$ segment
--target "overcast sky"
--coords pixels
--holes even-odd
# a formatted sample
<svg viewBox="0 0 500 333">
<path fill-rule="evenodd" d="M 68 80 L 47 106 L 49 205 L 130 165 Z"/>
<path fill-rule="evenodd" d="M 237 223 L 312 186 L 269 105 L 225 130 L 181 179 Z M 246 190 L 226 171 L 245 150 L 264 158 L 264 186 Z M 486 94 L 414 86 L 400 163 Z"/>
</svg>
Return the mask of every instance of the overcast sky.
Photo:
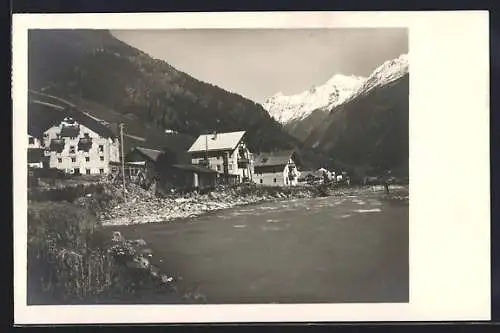
<svg viewBox="0 0 500 333">
<path fill-rule="evenodd" d="M 121 40 L 147 53 L 153 57 L 164 60 L 176 68 L 202 81 L 208 82 L 261 103 L 267 98 L 279 92 L 289 95 L 299 93 L 310 88 L 314 85 L 321 85 L 335 74 L 367 76 L 383 62 L 408 52 L 407 29 L 272 29 L 197 29 L 195 30 L 115 30 L 111 33 Z"/>
</svg>

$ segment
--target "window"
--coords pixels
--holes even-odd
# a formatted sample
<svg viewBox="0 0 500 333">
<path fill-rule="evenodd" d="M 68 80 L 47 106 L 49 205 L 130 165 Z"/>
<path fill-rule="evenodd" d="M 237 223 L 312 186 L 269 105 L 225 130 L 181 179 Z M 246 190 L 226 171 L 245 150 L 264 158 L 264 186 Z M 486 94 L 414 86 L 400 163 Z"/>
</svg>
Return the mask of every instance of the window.
<svg viewBox="0 0 500 333">
<path fill-rule="evenodd" d="M 263 179 L 260 179 L 260 184 L 264 183 L 263 182 Z"/>
<path fill-rule="evenodd" d="M 217 172 L 218 171 L 220 171 L 220 165 L 216 165 Z"/>
<path fill-rule="evenodd" d="M 62 158 L 58 158 L 58 163 L 62 163 Z"/>
<path fill-rule="evenodd" d="M 84 137 L 87 138 L 89 137 L 89 133 L 84 133 Z"/>
<path fill-rule="evenodd" d="M 75 146 L 70 146 L 69 148 L 69 152 L 70 154 L 74 154 L 75 152 Z"/>
<path fill-rule="evenodd" d="M 76 158 L 74 157 L 72 157 L 71 160 L 71 162 L 75 163 L 76 162 Z"/>
<path fill-rule="evenodd" d="M 232 170 L 233 169 L 233 165 L 231 164 L 228 165 L 228 170 Z"/>
<path fill-rule="evenodd" d="M 90 175 L 91 171 L 90 169 L 86 169 L 86 174 L 89 175 Z"/>
<path fill-rule="evenodd" d="M 276 183 L 277 181 L 276 177 L 275 179 L 274 177 L 273 182 Z"/>
<path fill-rule="evenodd" d="M 33 137 L 29 137 L 29 144 L 32 145 L 35 143 L 34 140 L 34 138 Z"/>
<path fill-rule="evenodd" d="M 104 161 L 104 156 L 100 156 L 100 161 Z"/>
<path fill-rule="evenodd" d="M 89 157 L 85 157 L 85 161 L 88 162 L 90 161 L 90 158 Z"/>
<path fill-rule="evenodd" d="M 217 160 L 220 160 L 221 158 L 220 154 L 218 157 L 217 155 Z"/>
<path fill-rule="evenodd" d="M 104 169 L 100 168 L 102 169 L 99 169 L 99 173 L 102 174 L 104 173 Z"/>
<path fill-rule="evenodd" d="M 99 145 L 99 151 L 100 153 L 104 152 L 104 145 Z"/>
</svg>

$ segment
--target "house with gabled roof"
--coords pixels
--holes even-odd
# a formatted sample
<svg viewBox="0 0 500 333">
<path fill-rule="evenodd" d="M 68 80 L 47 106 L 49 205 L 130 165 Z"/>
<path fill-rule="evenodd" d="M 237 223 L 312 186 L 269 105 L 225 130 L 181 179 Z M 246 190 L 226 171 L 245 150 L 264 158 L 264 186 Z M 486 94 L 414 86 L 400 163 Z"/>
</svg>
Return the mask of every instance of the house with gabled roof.
<svg viewBox="0 0 500 333">
<path fill-rule="evenodd" d="M 164 152 L 160 150 L 142 147 L 136 147 L 129 152 L 129 153 L 125 155 L 124 165 L 125 177 L 130 179 L 133 181 L 141 177 L 145 180 L 148 179 L 150 180 L 156 177 L 159 161 Z M 111 162 L 112 173 L 115 174 L 121 175 L 121 168 L 122 166 L 120 162 Z"/>
<path fill-rule="evenodd" d="M 30 100 L 28 114 L 28 122 L 29 144 L 38 144 L 43 148 L 48 167 L 62 170 L 66 173 L 94 175 L 110 173 L 110 163 L 120 161 L 120 142 L 114 132 L 108 127 L 78 111 L 67 106 L 63 106 L 35 100 Z"/>
<path fill-rule="evenodd" d="M 246 131 L 236 131 L 230 132 L 206 134 L 200 135 L 191 146 L 188 151 L 191 156 L 191 160 L 192 164 L 203 166 L 216 171 L 220 174 L 222 178 L 235 182 L 240 182 L 251 181 L 253 177 L 253 157 L 246 144 Z"/>
<path fill-rule="evenodd" d="M 300 164 L 300 160 L 298 154 L 292 150 L 288 151 L 279 151 L 263 153 L 259 154 L 255 159 L 254 164 L 254 180 L 257 184 L 275 186 L 293 186 L 298 185 L 298 180 L 300 176 L 300 172 L 298 170 L 298 165 Z"/>
<path fill-rule="evenodd" d="M 176 154 L 168 149 L 164 148 L 163 150 L 140 147 L 136 147 L 125 156 L 125 175 L 133 181 L 140 180 L 141 176 L 148 183 L 154 180 L 159 182 L 165 188 L 172 188 L 184 190 L 202 189 L 216 186 L 218 172 L 214 170 L 197 165 L 185 164 L 179 163 Z M 121 166 L 118 162 L 113 165 L 117 173 L 120 173 Z"/>
<path fill-rule="evenodd" d="M 45 131 L 43 139 L 48 150 L 50 159 L 49 164 L 51 168 L 61 169 L 68 173 L 93 175 L 100 174 L 106 174 L 110 172 L 110 163 L 120 161 L 120 144 L 118 138 L 110 131 L 99 126 L 94 127 L 90 124 L 84 121 L 78 122 L 71 117 L 66 117 L 61 122 L 54 125 Z"/>
</svg>

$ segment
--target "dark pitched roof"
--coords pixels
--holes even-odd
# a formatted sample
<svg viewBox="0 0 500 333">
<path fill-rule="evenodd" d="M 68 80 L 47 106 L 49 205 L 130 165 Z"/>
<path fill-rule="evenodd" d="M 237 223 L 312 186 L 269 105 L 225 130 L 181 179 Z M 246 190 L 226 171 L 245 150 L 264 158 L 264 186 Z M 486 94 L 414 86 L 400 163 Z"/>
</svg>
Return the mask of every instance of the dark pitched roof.
<svg viewBox="0 0 500 333">
<path fill-rule="evenodd" d="M 281 151 L 265 153 L 262 153 L 257 156 L 254 161 L 254 167 L 277 166 L 285 166 L 292 157 L 296 157 L 294 151 L 290 150 L 291 151 Z"/>
<path fill-rule="evenodd" d="M 159 160 L 158 159 L 163 153 L 162 151 L 158 150 L 140 147 L 136 147 L 135 150 L 137 151 L 142 155 L 151 160 L 155 162 Z"/>
<path fill-rule="evenodd" d="M 109 138 L 117 138 L 118 134 L 114 132 L 111 128 L 103 124 L 99 121 L 83 113 L 78 111 L 74 111 L 73 114 L 77 115 L 72 117 L 81 124 L 87 127 L 93 131 L 97 133 L 102 137 Z"/>
<path fill-rule="evenodd" d="M 115 138 L 118 136 L 111 129 L 97 120 L 81 112 L 75 108 L 67 106 L 59 105 L 34 99 L 29 101 L 28 110 L 28 134 L 39 138 L 46 130 L 62 121 L 67 117 L 71 117 L 77 122 L 89 128 L 99 134 L 100 136 L 108 138 Z"/>
<path fill-rule="evenodd" d="M 40 138 L 45 131 L 52 126 L 57 123 L 61 122 L 65 117 L 64 112 L 63 114 L 64 107 L 49 105 L 45 103 L 34 101 L 30 101 L 28 105 L 28 134 L 34 137 Z"/>
<path fill-rule="evenodd" d="M 214 170 L 207 168 L 201 167 L 197 165 L 189 164 L 174 164 L 173 167 L 182 170 L 196 172 L 200 173 L 204 173 L 217 174 L 218 172 Z"/>
</svg>

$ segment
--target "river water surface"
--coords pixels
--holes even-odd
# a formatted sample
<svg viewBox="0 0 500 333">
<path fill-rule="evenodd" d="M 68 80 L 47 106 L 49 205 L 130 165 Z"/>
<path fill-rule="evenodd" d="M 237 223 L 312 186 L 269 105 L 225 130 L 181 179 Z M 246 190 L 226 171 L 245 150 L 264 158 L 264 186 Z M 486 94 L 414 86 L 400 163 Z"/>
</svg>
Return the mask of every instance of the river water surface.
<svg viewBox="0 0 500 333">
<path fill-rule="evenodd" d="M 110 227 L 110 231 L 119 231 L 127 238 L 143 238 L 154 252 L 156 263 L 165 272 L 176 277 L 176 283 L 186 290 L 195 290 L 204 295 L 207 303 L 269 303 L 408 302 L 409 286 L 409 228 L 408 203 L 385 199 L 380 195 L 304 199 L 240 207 L 208 214 L 191 220 L 128 226 Z"/>
</svg>

